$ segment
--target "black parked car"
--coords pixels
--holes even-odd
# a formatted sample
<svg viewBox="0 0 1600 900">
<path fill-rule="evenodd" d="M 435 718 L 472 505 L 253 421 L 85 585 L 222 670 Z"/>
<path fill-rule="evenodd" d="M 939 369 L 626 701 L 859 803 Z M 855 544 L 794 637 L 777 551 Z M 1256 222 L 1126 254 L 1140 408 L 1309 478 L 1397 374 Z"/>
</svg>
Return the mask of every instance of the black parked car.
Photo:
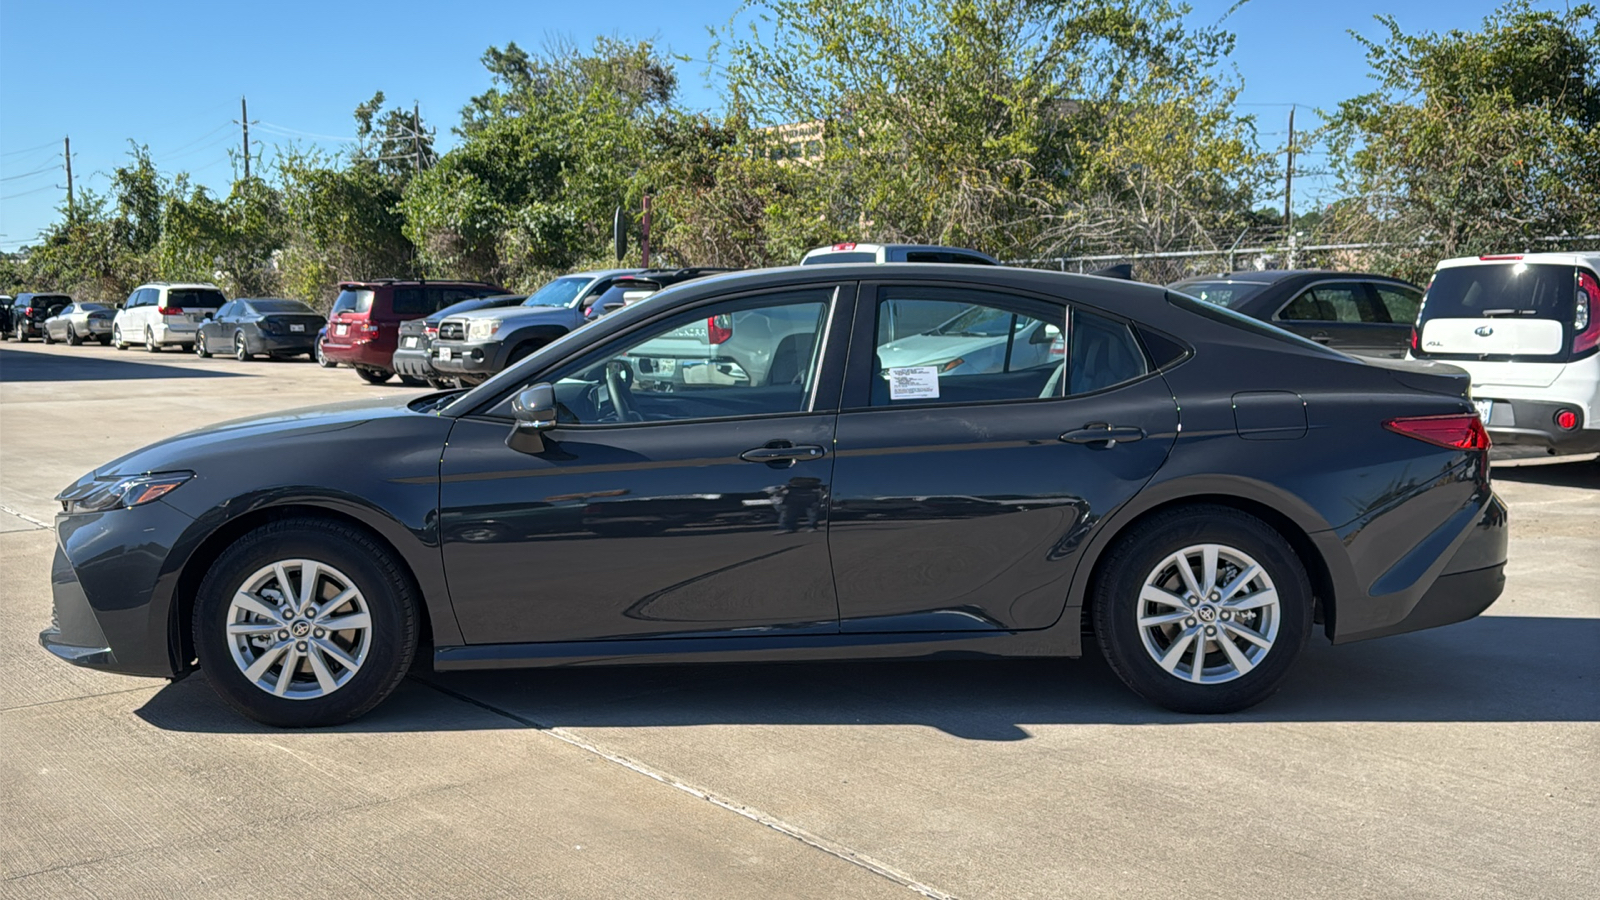
<svg viewBox="0 0 1600 900">
<path fill-rule="evenodd" d="M 45 336 L 44 321 L 73 303 L 71 295 L 48 293 L 23 293 L 16 296 L 11 302 L 0 319 L 0 334 L 7 338 L 13 338 L 20 342 L 25 342 L 33 337 Z"/>
<path fill-rule="evenodd" d="M 421 319 L 413 319 L 400 323 L 396 350 L 393 357 L 393 368 L 407 385 L 418 386 L 426 384 L 440 390 L 456 386 L 454 380 L 441 375 L 431 364 L 433 340 L 438 336 L 440 324 L 444 317 L 484 309 L 494 309 L 514 306 L 526 300 L 528 296 L 507 294 L 463 300 Z"/>
<path fill-rule="evenodd" d="M 1407 350 L 1424 290 L 1402 280 L 1380 275 L 1317 270 L 1273 270 L 1225 273 L 1214 277 L 1196 277 L 1177 282 L 1169 288 L 1275 325 L 1344 352 L 1376 357 L 1403 358 Z"/>
<path fill-rule="evenodd" d="M 227 301 L 213 314 L 208 313 L 195 332 L 194 351 L 200 358 L 207 358 L 217 353 L 230 353 L 239 361 L 247 361 L 262 353 L 280 359 L 303 355 L 314 357 L 319 330 L 324 318 L 304 301 L 278 298 L 255 298 Z"/>
<path fill-rule="evenodd" d="M 653 661 L 980 656 L 1079 656 L 1092 641 L 1134 691 L 1178 711 L 1226 713 L 1258 702 L 1276 690 L 1316 626 L 1341 644 L 1475 617 L 1502 591 L 1507 512 L 1491 488 L 1486 435 L 1469 398 L 1466 374 L 1445 364 L 1352 358 L 1235 313 L 1152 285 L 1001 267 L 854 264 L 757 271 L 689 281 L 592 323 L 472 390 L 334 406 L 229 423 L 172 438 L 103 465 L 61 492 L 53 578 L 56 622 L 39 637 L 52 654 L 81 665 L 170 679 L 204 666 L 210 683 L 241 712 L 274 725 L 322 725 L 361 716 L 393 690 L 420 652 L 439 670 Z M 983 333 L 935 337 L 1010 346 L 1000 367 L 882 364 L 928 336 L 919 324 L 971 315 Z M 746 364 L 722 356 L 736 342 Z"/>
</svg>

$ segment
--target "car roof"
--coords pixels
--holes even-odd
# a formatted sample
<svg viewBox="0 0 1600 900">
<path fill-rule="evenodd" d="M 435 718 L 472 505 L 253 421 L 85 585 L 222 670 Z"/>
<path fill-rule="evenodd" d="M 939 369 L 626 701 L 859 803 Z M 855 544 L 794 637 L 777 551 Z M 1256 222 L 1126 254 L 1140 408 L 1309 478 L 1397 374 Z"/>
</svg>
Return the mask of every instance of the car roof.
<svg viewBox="0 0 1600 900">
<path fill-rule="evenodd" d="M 150 288 L 206 289 L 221 290 L 215 284 L 206 282 L 176 282 L 154 281 L 144 283 L 138 286 L 135 290 Z"/>
<path fill-rule="evenodd" d="M 1582 250 L 1569 252 L 1550 252 L 1507 254 L 1493 254 L 1470 257 L 1458 257 L 1441 260 L 1437 265 L 1438 269 L 1478 265 L 1512 265 L 1518 263 L 1531 264 L 1584 265 L 1600 271 L 1600 250 Z"/>
</svg>

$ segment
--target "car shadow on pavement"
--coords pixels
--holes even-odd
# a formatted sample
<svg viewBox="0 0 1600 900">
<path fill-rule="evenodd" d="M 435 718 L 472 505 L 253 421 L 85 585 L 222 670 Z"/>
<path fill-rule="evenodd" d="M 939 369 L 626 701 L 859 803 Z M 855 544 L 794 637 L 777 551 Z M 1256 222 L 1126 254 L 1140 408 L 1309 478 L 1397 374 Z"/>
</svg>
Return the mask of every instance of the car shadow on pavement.
<svg viewBox="0 0 1600 900">
<path fill-rule="evenodd" d="M 1124 688 L 1094 651 L 1081 660 L 832 662 L 596 667 L 414 675 L 388 702 L 340 731 L 400 732 L 508 727 L 634 727 L 714 725 L 923 725 L 966 740 L 1026 741 L 1033 725 L 1088 724 L 1139 725 L 1299 722 L 1554 722 L 1599 720 L 1600 619 L 1488 616 L 1445 628 L 1337 647 L 1315 636 L 1283 691 L 1251 710 L 1227 716 L 1201 717 L 1170 713 L 1148 704 Z M 162 689 L 137 714 L 160 729 L 205 732 L 271 732 L 224 707 L 200 674 Z"/>
<path fill-rule="evenodd" d="M 9 383 L 90 381 L 121 381 L 146 379 L 242 377 L 243 373 L 188 366 L 181 367 L 151 362 L 138 362 L 87 355 L 74 356 L 8 351 L 0 359 L 0 382 Z"/>
<path fill-rule="evenodd" d="M 1560 487 L 1582 488 L 1600 490 L 1600 459 L 1588 461 L 1530 466 L 1506 467 L 1493 467 L 1492 480 Z"/>
</svg>

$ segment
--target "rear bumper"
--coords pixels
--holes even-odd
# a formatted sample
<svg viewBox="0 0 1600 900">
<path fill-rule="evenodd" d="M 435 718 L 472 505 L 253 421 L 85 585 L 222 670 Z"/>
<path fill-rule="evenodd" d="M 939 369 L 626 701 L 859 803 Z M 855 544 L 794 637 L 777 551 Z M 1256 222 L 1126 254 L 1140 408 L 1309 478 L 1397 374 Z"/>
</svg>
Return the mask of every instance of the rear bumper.
<svg viewBox="0 0 1600 900">
<path fill-rule="evenodd" d="M 1544 448 L 1556 453 L 1584 453 L 1600 451 L 1600 423 L 1589 420 L 1587 404 L 1556 400 L 1496 399 L 1485 392 L 1484 399 L 1495 399 L 1487 428 L 1495 445 Z M 1578 420 L 1576 429 L 1564 430 L 1557 426 L 1556 417 L 1563 410 L 1573 411 Z"/>
<path fill-rule="evenodd" d="M 393 351 L 379 348 L 370 340 L 341 343 L 334 343 L 334 338 L 330 335 L 322 348 L 325 358 L 341 365 L 389 371 L 393 371 L 392 364 Z"/>
<path fill-rule="evenodd" d="M 273 335 L 263 334 L 258 337 L 252 349 L 258 352 L 277 354 L 300 354 L 313 352 L 316 340 L 316 334 L 295 333 L 287 335 Z"/>
<path fill-rule="evenodd" d="M 188 323 L 178 324 L 159 322 L 150 326 L 151 333 L 157 343 L 164 344 L 180 343 L 185 344 L 193 344 L 198 327 L 198 323 Z"/>
<path fill-rule="evenodd" d="M 437 373 L 430 363 L 430 350 L 426 348 L 407 349 L 403 348 L 395 351 L 392 357 L 392 368 L 398 375 L 424 379 L 437 377 Z"/>
</svg>

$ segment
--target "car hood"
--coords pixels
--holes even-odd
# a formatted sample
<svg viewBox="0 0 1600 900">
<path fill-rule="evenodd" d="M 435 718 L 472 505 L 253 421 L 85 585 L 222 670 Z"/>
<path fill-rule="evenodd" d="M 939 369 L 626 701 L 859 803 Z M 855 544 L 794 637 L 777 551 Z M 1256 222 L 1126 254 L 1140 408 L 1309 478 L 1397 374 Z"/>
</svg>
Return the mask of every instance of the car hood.
<svg viewBox="0 0 1600 900">
<path fill-rule="evenodd" d="M 566 317 L 571 315 L 572 311 L 569 307 L 536 306 L 532 307 L 514 306 L 488 309 L 474 310 L 449 316 L 450 320 L 491 318 L 503 320 L 518 320 L 542 317 Z"/>
<path fill-rule="evenodd" d="M 883 368 L 928 365 L 942 363 L 1003 341 L 1004 337 L 922 334 L 899 339 L 879 347 L 877 352 Z"/>
<path fill-rule="evenodd" d="M 353 428 L 386 419 L 431 415 L 412 411 L 407 402 L 387 398 L 343 402 L 232 420 L 175 436 L 134 451 L 101 466 L 85 477 L 100 479 L 140 473 L 193 469 L 207 461 L 224 458 L 236 450 L 247 448 L 253 455 L 280 445 L 289 453 L 292 445 L 308 436 Z"/>
</svg>

